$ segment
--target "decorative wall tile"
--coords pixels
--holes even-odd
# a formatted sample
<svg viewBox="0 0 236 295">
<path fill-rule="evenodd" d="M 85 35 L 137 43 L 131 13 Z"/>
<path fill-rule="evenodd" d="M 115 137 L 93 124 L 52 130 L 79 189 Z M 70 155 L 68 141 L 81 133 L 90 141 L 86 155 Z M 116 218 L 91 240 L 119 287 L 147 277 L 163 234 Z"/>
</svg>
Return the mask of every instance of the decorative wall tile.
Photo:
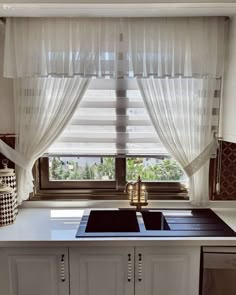
<svg viewBox="0 0 236 295">
<path fill-rule="evenodd" d="M 220 195 L 214 194 L 214 199 L 217 200 L 236 200 L 236 144 L 228 142 L 222 141 L 221 150 L 221 163 L 220 184 Z"/>
</svg>

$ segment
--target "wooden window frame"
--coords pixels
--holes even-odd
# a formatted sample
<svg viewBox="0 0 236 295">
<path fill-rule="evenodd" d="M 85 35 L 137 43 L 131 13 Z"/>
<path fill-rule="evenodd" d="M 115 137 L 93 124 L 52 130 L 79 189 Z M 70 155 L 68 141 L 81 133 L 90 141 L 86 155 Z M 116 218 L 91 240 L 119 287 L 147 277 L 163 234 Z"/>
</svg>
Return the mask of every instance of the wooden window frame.
<svg viewBox="0 0 236 295">
<path fill-rule="evenodd" d="M 37 161 L 34 168 L 35 184 L 35 189 L 30 199 L 33 200 L 127 200 L 128 196 L 124 192 L 126 181 L 125 177 L 126 171 L 126 158 L 116 158 L 115 165 L 116 172 L 115 173 L 115 181 L 49 181 L 48 157 L 43 157 Z M 147 188 L 149 195 L 149 200 L 184 200 L 188 199 L 187 190 L 180 182 L 144 182 Z"/>
</svg>

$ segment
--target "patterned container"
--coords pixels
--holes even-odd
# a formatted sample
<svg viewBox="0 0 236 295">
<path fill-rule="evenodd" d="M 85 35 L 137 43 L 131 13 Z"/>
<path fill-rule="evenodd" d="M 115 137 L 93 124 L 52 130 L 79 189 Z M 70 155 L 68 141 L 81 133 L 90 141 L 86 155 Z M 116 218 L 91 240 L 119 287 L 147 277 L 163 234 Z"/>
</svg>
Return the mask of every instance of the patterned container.
<svg viewBox="0 0 236 295">
<path fill-rule="evenodd" d="M 2 169 L 0 169 L 0 180 L 4 181 L 5 184 L 13 189 L 14 196 L 16 200 L 15 203 L 15 208 L 16 212 L 18 212 L 17 195 L 16 180 L 16 176 L 13 169 L 7 167 L 8 165 L 8 160 L 4 159 L 2 162 L 4 168 Z"/>
<path fill-rule="evenodd" d="M 11 224 L 15 221 L 17 213 L 16 208 L 17 208 L 16 204 L 16 200 L 15 195 L 13 188 L 10 187 L 5 184 L 4 181 L 1 181 L 0 186 L 0 226 L 3 226 Z"/>
</svg>

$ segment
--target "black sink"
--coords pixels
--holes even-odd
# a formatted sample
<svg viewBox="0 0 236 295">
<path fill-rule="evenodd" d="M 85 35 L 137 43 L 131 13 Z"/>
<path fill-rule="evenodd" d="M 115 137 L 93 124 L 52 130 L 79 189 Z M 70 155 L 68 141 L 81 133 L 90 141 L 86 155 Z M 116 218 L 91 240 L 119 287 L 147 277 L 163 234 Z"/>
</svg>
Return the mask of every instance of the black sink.
<svg viewBox="0 0 236 295">
<path fill-rule="evenodd" d="M 170 229 L 162 212 L 143 211 L 142 214 L 143 219 L 146 230 L 170 230 Z"/>
<path fill-rule="evenodd" d="M 91 210 L 86 227 L 85 232 L 89 233 L 92 232 L 140 232 L 139 227 L 135 211 L 125 210 Z"/>
<path fill-rule="evenodd" d="M 109 210 L 91 210 L 89 214 L 84 214 L 82 218 L 77 232 L 75 237 L 207 237 L 236 236 L 235 232 L 211 210 L 207 208 L 203 209 L 158 209 L 152 208 L 144 209 L 140 212 L 136 212 L 134 209 L 126 208 L 125 209 Z"/>
</svg>

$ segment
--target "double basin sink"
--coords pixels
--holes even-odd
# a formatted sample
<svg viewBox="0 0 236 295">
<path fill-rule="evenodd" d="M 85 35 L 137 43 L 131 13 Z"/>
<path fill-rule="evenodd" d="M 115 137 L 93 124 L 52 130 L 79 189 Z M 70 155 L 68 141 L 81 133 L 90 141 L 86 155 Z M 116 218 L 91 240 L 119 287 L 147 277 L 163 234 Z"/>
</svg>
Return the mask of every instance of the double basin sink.
<svg viewBox="0 0 236 295">
<path fill-rule="evenodd" d="M 193 236 L 234 236 L 235 234 L 233 230 L 226 224 L 210 209 L 194 209 L 190 210 L 182 209 L 144 209 L 140 212 L 130 209 L 117 209 L 115 210 L 91 210 L 88 216 L 85 214 L 82 218 L 76 237 L 171 237 L 182 236 L 186 237 Z"/>
</svg>

